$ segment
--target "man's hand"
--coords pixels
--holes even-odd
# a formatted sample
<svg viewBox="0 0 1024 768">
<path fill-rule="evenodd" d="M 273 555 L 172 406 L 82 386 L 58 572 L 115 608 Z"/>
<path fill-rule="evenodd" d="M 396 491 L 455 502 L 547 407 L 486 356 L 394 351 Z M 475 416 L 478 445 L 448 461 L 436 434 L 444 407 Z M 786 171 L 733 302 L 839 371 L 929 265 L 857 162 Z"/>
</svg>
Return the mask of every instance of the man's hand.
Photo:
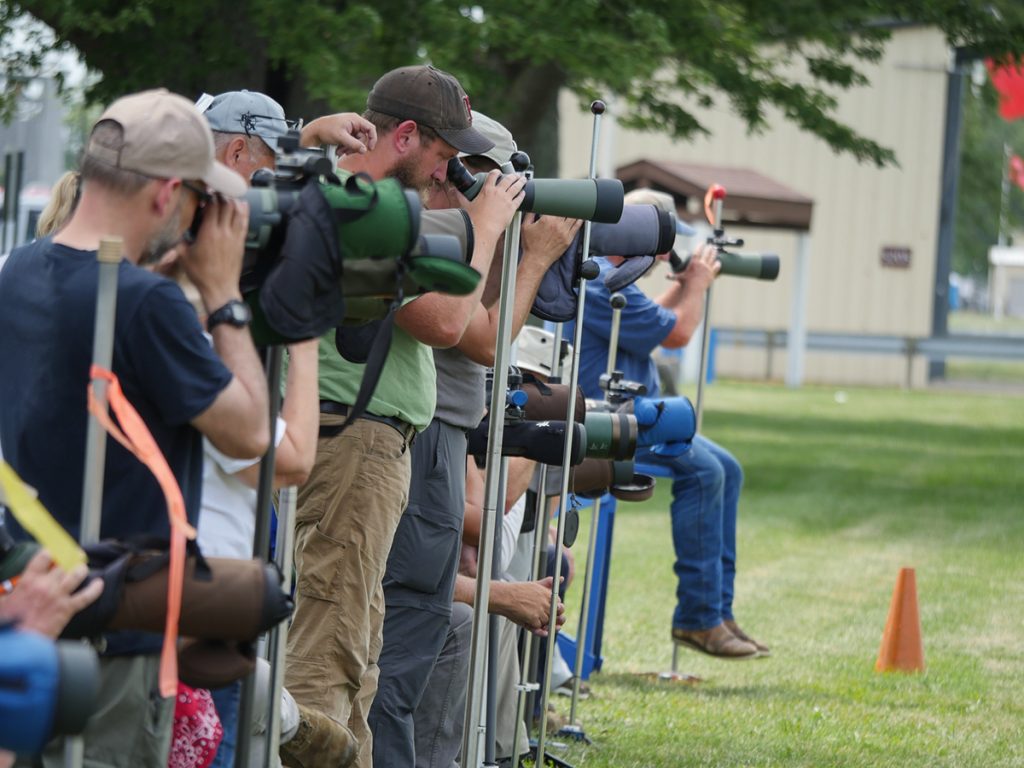
<svg viewBox="0 0 1024 768">
<path fill-rule="evenodd" d="M 240 298 L 239 285 L 249 214 L 248 204 L 243 201 L 230 200 L 215 195 L 205 208 L 203 222 L 195 242 L 191 247 L 179 249 L 179 261 L 186 274 L 199 291 L 207 313 L 213 312 L 231 300 Z"/>
<path fill-rule="evenodd" d="M 349 154 L 364 154 L 376 147 L 377 137 L 376 127 L 369 121 L 355 113 L 339 113 L 318 118 L 303 127 L 301 132 L 300 145 L 306 147 L 329 145 L 336 145 L 338 157 Z"/>
<path fill-rule="evenodd" d="M 558 260 L 570 245 L 583 223 L 581 220 L 550 216 L 541 217 L 534 213 L 524 216 L 521 232 L 524 254 L 524 259 L 538 260 L 543 266 L 545 270 Z"/>
<path fill-rule="evenodd" d="M 553 578 L 548 577 L 539 581 L 525 582 L 492 582 L 490 594 L 490 611 L 507 618 L 541 637 L 548 636 L 550 629 L 550 607 Z M 563 604 L 559 600 L 557 615 L 557 626 L 561 627 L 565 620 Z"/>
<path fill-rule="evenodd" d="M 703 292 L 707 289 L 721 270 L 721 263 L 717 257 L 717 250 L 715 246 L 706 243 L 695 248 L 689 263 L 683 272 L 670 274 L 668 278 L 683 284 L 691 285 Z"/>
<path fill-rule="evenodd" d="M 102 579 L 94 579 L 79 592 L 72 594 L 88 575 L 86 565 L 79 565 L 68 573 L 53 565 L 48 553 L 43 549 L 29 561 L 13 591 L 7 596 L 0 599 L 0 618 L 15 620 L 21 629 L 36 631 L 55 639 L 74 615 L 95 601 L 101 594 L 103 587 Z"/>
<path fill-rule="evenodd" d="M 461 204 L 469 213 L 475 230 L 483 237 L 489 237 L 496 241 L 508 226 L 523 200 L 523 191 L 526 181 L 525 177 L 518 174 L 503 175 L 497 170 L 492 170 L 484 182 L 479 193 L 473 201 L 469 201 L 456 191 Z"/>
</svg>

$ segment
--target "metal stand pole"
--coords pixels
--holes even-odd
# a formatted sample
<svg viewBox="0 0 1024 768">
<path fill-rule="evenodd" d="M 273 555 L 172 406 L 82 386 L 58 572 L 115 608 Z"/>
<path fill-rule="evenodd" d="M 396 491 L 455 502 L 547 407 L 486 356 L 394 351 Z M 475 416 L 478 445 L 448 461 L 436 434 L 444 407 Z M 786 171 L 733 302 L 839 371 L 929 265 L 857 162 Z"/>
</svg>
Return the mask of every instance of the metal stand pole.
<svg viewBox="0 0 1024 768">
<path fill-rule="evenodd" d="M 512 750 L 513 764 L 518 760 L 519 750 L 519 723 L 525 719 L 527 712 L 532 712 L 535 701 L 535 693 L 539 687 L 535 681 L 537 674 L 537 637 L 532 633 L 526 633 L 520 658 L 520 682 L 517 688 L 516 727 L 514 731 Z M 543 578 L 543 568 L 546 559 L 549 499 L 546 491 L 548 471 L 548 465 L 540 463 L 538 473 L 538 489 L 536 494 L 534 542 L 532 578 L 537 581 Z M 550 367 L 551 373 L 549 381 L 554 382 L 558 379 L 561 355 L 562 323 L 555 326 Z"/>
<path fill-rule="evenodd" d="M 94 364 L 107 369 L 111 368 L 114 339 L 119 265 L 123 254 L 123 241 L 119 238 L 103 238 L 96 255 L 99 267 L 92 359 Z M 97 542 L 100 538 L 103 486 L 106 452 L 106 432 L 95 416 L 90 416 L 87 429 L 86 448 L 86 460 L 83 485 L 81 525 L 79 539 L 83 545 Z M 107 382 L 103 379 L 98 379 L 93 382 L 94 395 L 101 410 L 107 410 Z"/>
<path fill-rule="evenodd" d="M 703 320 L 702 340 L 700 354 L 700 358 L 695 407 L 695 432 L 700 434 L 702 422 L 704 388 L 706 380 L 708 361 L 708 350 L 710 335 L 710 313 L 712 288 L 709 284 L 705 297 Z"/>
<path fill-rule="evenodd" d="M 695 413 L 695 435 L 701 433 L 704 399 L 704 391 L 706 382 L 709 352 L 711 300 L 712 296 L 712 285 L 709 285 L 705 295 L 702 325 L 702 337 L 696 394 Z M 717 197 L 714 201 L 714 211 L 711 223 L 716 237 L 721 233 L 722 197 Z M 661 675 L 667 679 L 677 679 L 679 674 L 678 669 L 678 659 L 679 645 L 673 642 L 671 669 L 671 675 Z"/>
<path fill-rule="evenodd" d="M 487 661 L 488 608 L 490 584 L 487 574 L 491 573 L 493 552 L 492 544 L 493 526 L 497 524 L 499 507 L 503 511 L 503 500 L 499 499 L 499 475 L 501 463 L 504 426 L 505 390 L 510 359 L 511 331 L 515 297 L 515 289 L 522 215 L 518 212 L 513 218 L 506 234 L 502 266 L 499 320 L 494 366 L 495 375 L 489 409 L 489 427 L 484 502 L 482 515 L 470 658 L 470 667 L 462 749 L 463 767 L 476 768 L 480 765 L 481 712 L 483 707 L 484 678 Z"/>
<path fill-rule="evenodd" d="M 268 727 L 267 750 L 263 763 L 266 768 L 275 768 L 280 744 L 281 702 L 286 657 L 288 622 L 282 622 L 272 629 L 269 634 L 270 686 L 270 710 L 268 716 Z M 291 592 L 293 561 L 293 545 L 294 523 L 297 498 L 297 490 L 293 485 L 280 490 L 278 509 L 278 522 L 275 553 L 275 560 L 282 575 L 282 587 L 285 592 Z"/>
<path fill-rule="evenodd" d="M 706 380 L 710 334 L 710 317 L 712 286 L 709 284 L 705 297 L 703 320 L 702 339 L 695 409 L 695 421 L 696 433 L 700 433 L 702 424 L 703 404 L 703 397 Z M 725 193 L 724 189 L 718 187 L 713 193 L 710 189 L 708 194 L 713 196 L 713 200 L 710 219 L 714 234 L 709 243 L 723 242 L 722 213 Z M 706 201 L 704 209 L 708 210 Z M 675 663 L 673 663 L 673 673 L 675 670 Z M 723 250 L 720 244 L 719 251 Z"/>
<path fill-rule="evenodd" d="M 115 330 L 117 294 L 119 266 L 123 256 L 123 240 L 119 237 L 106 237 L 101 239 L 97 253 L 98 269 L 97 300 L 95 316 L 92 360 L 94 364 L 109 370 L 111 368 Z M 101 527 L 103 486 L 106 452 L 106 432 L 95 416 L 90 415 L 87 428 L 85 465 L 83 485 L 79 541 L 83 546 L 99 541 Z M 84 762 L 84 739 L 80 735 L 64 739 L 64 763 L 67 768 L 81 768 Z M 94 396 L 100 409 L 107 411 L 107 382 L 101 378 L 92 381 Z"/>
<path fill-rule="evenodd" d="M 551 617 L 556 616 L 559 599 L 558 591 L 561 578 L 561 563 L 564 541 L 564 529 L 569 491 L 569 473 L 573 442 L 567 437 L 563 453 L 559 519 L 557 529 L 551 605 Z M 550 693 L 550 677 L 557 634 L 557 624 L 552 620 L 548 637 L 544 680 L 540 681 L 542 691 L 540 724 L 537 747 L 537 762 L 543 764 L 545 757 L 545 747 L 547 724 L 546 712 Z M 573 352 L 570 371 L 569 392 L 574 393 L 578 385 L 580 355 L 586 292 L 581 281 L 580 285 L 575 323 Z M 591 111 L 594 116 L 589 176 L 594 179 L 596 173 L 596 155 L 600 132 L 600 119 L 605 110 L 605 104 L 598 100 L 591 103 Z M 588 221 L 584 224 L 582 243 L 583 256 L 588 259 L 592 222 Z M 568 428 L 574 423 L 576 398 L 570 395 L 565 422 Z"/>
<path fill-rule="evenodd" d="M 264 359 L 268 385 L 269 405 L 269 419 L 271 434 L 270 444 L 260 466 L 257 501 L 255 511 L 255 531 L 253 549 L 253 557 L 267 559 L 269 554 L 274 468 L 276 449 L 276 424 L 281 406 L 282 347 L 273 345 L 265 350 Z M 249 767 L 253 726 L 255 690 L 255 672 L 243 679 L 236 734 L 235 768 L 245 768 Z M 271 679 L 277 674 L 283 674 L 283 670 L 279 673 L 274 670 L 272 664 Z M 274 739 L 267 739 L 267 745 Z"/>
<path fill-rule="evenodd" d="M 496 615 L 489 615 L 489 620 L 486 713 L 485 723 L 484 766 L 496 766 L 496 731 L 499 658 L 499 626 L 500 618 Z M 499 580 L 501 573 L 500 569 L 502 534 L 503 527 L 500 522 L 505 510 L 507 491 L 507 481 L 508 461 L 507 457 L 502 457 L 498 480 L 499 486 L 498 498 L 501 503 L 500 514 L 494 527 L 492 567 L 490 573 L 491 580 Z M 484 577 L 478 569 L 478 578 Z"/>
<path fill-rule="evenodd" d="M 581 611 L 578 625 L 575 661 L 569 724 L 575 728 L 573 735 L 577 738 L 586 739 L 585 733 L 577 722 L 576 714 L 586 648 L 586 639 L 589 628 L 590 592 L 594 576 L 595 559 L 593 555 L 596 550 L 601 501 L 600 497 L 594 500 L 583 586 Z M 608 361 L 606 373 L 610 376 L 615 369 L 622 310 L 628 301 L 622 294 L 616 293 L 610 297 L 612 312 L 612 323 L 609 341 Z"/>
</svg>

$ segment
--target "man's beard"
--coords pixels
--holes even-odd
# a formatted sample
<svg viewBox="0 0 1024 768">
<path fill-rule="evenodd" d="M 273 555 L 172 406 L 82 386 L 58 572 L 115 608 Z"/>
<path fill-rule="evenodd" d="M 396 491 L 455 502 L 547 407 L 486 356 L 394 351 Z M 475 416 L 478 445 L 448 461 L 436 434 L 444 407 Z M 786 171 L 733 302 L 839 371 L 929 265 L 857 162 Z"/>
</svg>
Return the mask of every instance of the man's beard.
<svg viewBox="0 0 1024 768">
<path fill-rule="evenodd" d="M 411 189 L 418 193 L 423 199 L 430 187 L 432 180 L 430 176 L 423 177 L 419 168 L 423 150 L 421 148 L 415 152 L 404 156 L 395 164 L 387 175 L 398 181 L 403 187 Z"/>
<path fill-rule="evenodd" d="M 165 225 L 150 239 L 142 253 L 139 264 L 144 265 L 156 264 L 165 253 L 179 244 L 182 240 L 184 233 L 181 229 L 180 223 L 182 204 L 180 198 L 175 209 Z"/>
</svg>

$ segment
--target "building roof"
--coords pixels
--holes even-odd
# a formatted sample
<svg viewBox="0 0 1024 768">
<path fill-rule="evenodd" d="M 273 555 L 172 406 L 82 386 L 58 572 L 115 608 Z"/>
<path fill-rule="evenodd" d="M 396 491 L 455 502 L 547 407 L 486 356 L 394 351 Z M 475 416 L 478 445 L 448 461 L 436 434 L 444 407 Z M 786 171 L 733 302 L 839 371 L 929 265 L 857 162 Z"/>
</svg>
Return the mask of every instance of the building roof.
<svg viewBox="0 0 1024 768">
<path fill-rule="evenodd" d="M 810 227 L 813 205 L 813 200 L 758 172 L 751 169 L 643 159 L 617 168 L 617 175 L 627 188 L 650 187 L 663 190 L 673 195 L 682 209 L 693 211 L 695 207 L 689 200 L 695 200 L 697 211 L 702 207 L 705 192 L 710 185 L 719 184 L 727 190 L 722 216 L 726 223 L 807 231 Z"/>
</svg>

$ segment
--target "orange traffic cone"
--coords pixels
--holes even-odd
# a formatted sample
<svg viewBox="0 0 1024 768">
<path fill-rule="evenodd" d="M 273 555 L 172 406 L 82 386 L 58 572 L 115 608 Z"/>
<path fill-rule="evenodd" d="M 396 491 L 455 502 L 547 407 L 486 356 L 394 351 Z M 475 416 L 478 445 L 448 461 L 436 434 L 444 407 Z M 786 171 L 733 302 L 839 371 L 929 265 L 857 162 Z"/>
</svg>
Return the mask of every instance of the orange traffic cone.
<svg viewBox="0 0 1024 768">
<path fill-rule="evenodd" d="M 898 575 L 875 668 L 878 672 L 887 671 L 920 672 L 925 669 L 918 608 L 915 573 L 913 568 L 901 568 Z"/>
</svg>

